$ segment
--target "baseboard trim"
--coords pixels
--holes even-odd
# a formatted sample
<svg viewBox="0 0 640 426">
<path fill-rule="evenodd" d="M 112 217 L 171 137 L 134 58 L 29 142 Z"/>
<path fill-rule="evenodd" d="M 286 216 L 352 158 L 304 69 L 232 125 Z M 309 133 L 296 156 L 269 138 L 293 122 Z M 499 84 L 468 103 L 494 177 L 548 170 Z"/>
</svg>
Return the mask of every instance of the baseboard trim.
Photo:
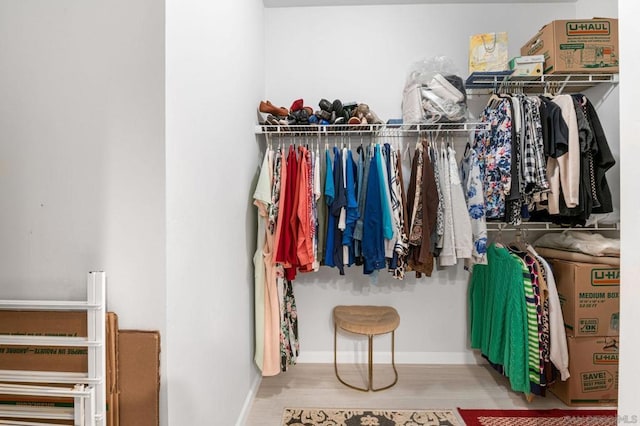
<svg viewBox="0 0 640 426">
<path fill-rule="evenodd" d="M 253 403 L 256 396 L 262 380 L 261 374 L 257 374 L 253 381 L 251 385 L 248 393 L 246 397 L 241 411 L 235 426 L 244 426 L 248 420 Z"/>
<path fill-rule="evenodd" d="M 395 364 L 465 364 L 476 365 L 484 363 L 482 359 L 472 352 L 395 352 Z M 333 363 L 334 356 L 332 351 L 301 351 L 297 361 L 299 363 Z M 367 351 L 339 351 L 337 357 L 339 363 L 367 363 Z M 374 352 L 374 362 L 385 363 L 391 363 L 391 351 L 381 351 L 379 352 Z"/>
</svg>

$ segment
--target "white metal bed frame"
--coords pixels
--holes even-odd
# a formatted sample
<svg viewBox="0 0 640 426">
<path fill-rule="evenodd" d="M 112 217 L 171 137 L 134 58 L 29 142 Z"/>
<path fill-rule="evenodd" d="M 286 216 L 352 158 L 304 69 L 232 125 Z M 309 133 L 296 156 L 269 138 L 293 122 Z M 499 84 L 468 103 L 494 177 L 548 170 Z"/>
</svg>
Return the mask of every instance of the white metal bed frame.
<svg viewBox="0 0 640 426">
<path fill-rule="evenodd" d="M 0 370 L 0 394 L 28 396 L 73 397 L 73 407 L 9 406 L 0 406 L 0 425 L 23 426 L 48 426 L 47 420 L 73 420 L 74 426 L 106 426 L 106 382 L 105 317 L 106 313 L 105 272 L 88 272 L 86 301 L 14 300 L 0 300 L 0 310 L 78 311 L 87 311 L 87 337 L 39 336 L 24 336 L 0 335 L 0 345 L 65 346 L 86 347 L 88 355 L 88 372 L 84 373 L 17 370 Z M 70 385 L 66 386 L 47 386 L 47 384 Z M 18 420 L 19 419 L 34 419 L 34 421 Z"/>
</svg>

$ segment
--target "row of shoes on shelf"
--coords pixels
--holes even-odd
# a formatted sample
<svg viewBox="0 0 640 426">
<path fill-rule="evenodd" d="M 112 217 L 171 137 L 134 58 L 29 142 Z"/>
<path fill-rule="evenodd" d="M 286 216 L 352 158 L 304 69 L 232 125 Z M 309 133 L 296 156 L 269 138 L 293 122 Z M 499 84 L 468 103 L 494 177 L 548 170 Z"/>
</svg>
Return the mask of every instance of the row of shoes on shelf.
<svg viewBox="0 0 640 426">
<path fill-rule="evenodd" d="M 294 101 L 289 109 L 282 107 L 277 107 L 269 101 L 261 101 L 258 108 L 260 113 L 268 114 L 261 124 L 268 124 L 276 126 L 294 126 L 317 125 L 321 126 L 332 125 L 351 125 L 382 124 L 382 121 L 373 110 L 371 110 L 367 104 L 363 103 L 350 102 L 343 104 L 341 100 L 336 99 L 332 102 L 323 98 L 318 103 L 319 109 L 314 111 L 312 107 L 304 105 L 304 99 L 298 99 Z"/>
</svg>

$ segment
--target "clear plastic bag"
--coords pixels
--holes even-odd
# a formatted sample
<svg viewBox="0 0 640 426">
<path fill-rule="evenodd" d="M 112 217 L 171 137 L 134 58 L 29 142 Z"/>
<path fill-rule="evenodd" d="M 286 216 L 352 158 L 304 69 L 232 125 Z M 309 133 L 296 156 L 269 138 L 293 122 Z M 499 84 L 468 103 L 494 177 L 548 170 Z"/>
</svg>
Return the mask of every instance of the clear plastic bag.
<svg viewBox="0 0 640 426">
<path fill-rule="evenodd" d="M 452 122 L 462 122 L 468 119 L 468 110 L 466 102 L 466 94 L 463 80 L 458 75 L 452 61 L 448 57 L 438 56 L 414 63 L 411 68 L 404 89 L 402 106 L 404 123 L 412 124 Z"/>
</svg>

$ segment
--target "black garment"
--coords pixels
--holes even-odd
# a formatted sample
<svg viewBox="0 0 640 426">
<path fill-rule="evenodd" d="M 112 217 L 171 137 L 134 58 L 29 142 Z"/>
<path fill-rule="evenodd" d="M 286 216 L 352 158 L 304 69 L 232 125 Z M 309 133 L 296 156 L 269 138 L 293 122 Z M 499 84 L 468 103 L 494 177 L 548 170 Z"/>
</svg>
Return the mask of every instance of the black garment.
<svg viewBox="0 0 640 426">
<path fill-rule="evenodd" d="M 582 107 L 582 96 L 572 96 L 575 111 L 578 130 L 580 155 L 579 196 L 579 201 L 577 206 L 573 208 L 567 208 L 561 190 L 560 203 L 560 219 L 563 224 L 575 226 L 584 226 L 593 209 L 594 203 L 594 198 L 591 193 L 592 183 L 590 177 L 593 176 L 591 161 L 592 155 L 591 151 L 593 140 L 593 135 L 584 110 Z"/>
<path fill-rule="evenodd" d="M 540 111 L 542 123 L 544 145 L 545 157 L 557 158 L 562 155 L 568 152 L 568 127 L 562 116 L 561 108 L 550 99 L 541 95 L 541 106 Z"/>
<path fill-rule="evenodd" d="M 606 172 L 615 164 L 615 160 L 611 152 L 605 135 L 594 107 L 585 95 L 580 94 L 572 95 L 576 112 L 576 117 L 578 125 L 580 153 L 580 172 L 579 205 L 574 208 L 567 208 L 562 193 L 560 195 L 560 215 L 549 215 L 547 211 L 536 212 L 535 221 L 548 221 L 565 226 L 583 226 L 592 213 L 609 213 L 613 211 L 613 203 L 609 187 L 606 178 Z"/>
<path fill-rule="evenodd" d="M 335 217 L 334 240 L 334 245 L 332 249 L 334 265 L 339 269 L 339 274 L 344 276 L 344 258 L 342 244 L 343 232 L 339 227 L 339 220 L 341 208 L 346 208 L 346 192 L 344 186 L 343 174 L 342 155 L 341 150 L 334 146 L 334 165 L 333 174 L 335 193 L 335 197 L 333 202 L 331 205 L 329 213 Z"/>
<path fill-rule="evenodd" d="M 510 109 L 511 117 L 511 163 L 510 167 L 511 175 L 511 184 L 509 192 L 505 200 L 505 222 L 515 225 L 520 225 L 522 218 L 522 211 L 523 199 L 520 184 L 521 145 L 520 140 L 520 134 L 516 131 L 516 127 L 515 123 L 517 119 L 522 123 L 522 119 L 516 118 L 513 102 L 520 102 L 512 97 L 506 97 Z"/>
<path fill-rule="evenodd" d="M 613 203 L 611 194 L 606 177 L 606 172 L 615 165 L 615 159 L 612 154 L 610 149 L 603 129 L 593 104 L 584 96 L 586 111 L 586 117 L 590 124 L 594 138 L 594 142 L 592 145 L 592 150 L 595 180 L 595 191 L 600 207 L 594 207 L 593 213 L 609 213 L 613 211 Z"/>
</svg>

